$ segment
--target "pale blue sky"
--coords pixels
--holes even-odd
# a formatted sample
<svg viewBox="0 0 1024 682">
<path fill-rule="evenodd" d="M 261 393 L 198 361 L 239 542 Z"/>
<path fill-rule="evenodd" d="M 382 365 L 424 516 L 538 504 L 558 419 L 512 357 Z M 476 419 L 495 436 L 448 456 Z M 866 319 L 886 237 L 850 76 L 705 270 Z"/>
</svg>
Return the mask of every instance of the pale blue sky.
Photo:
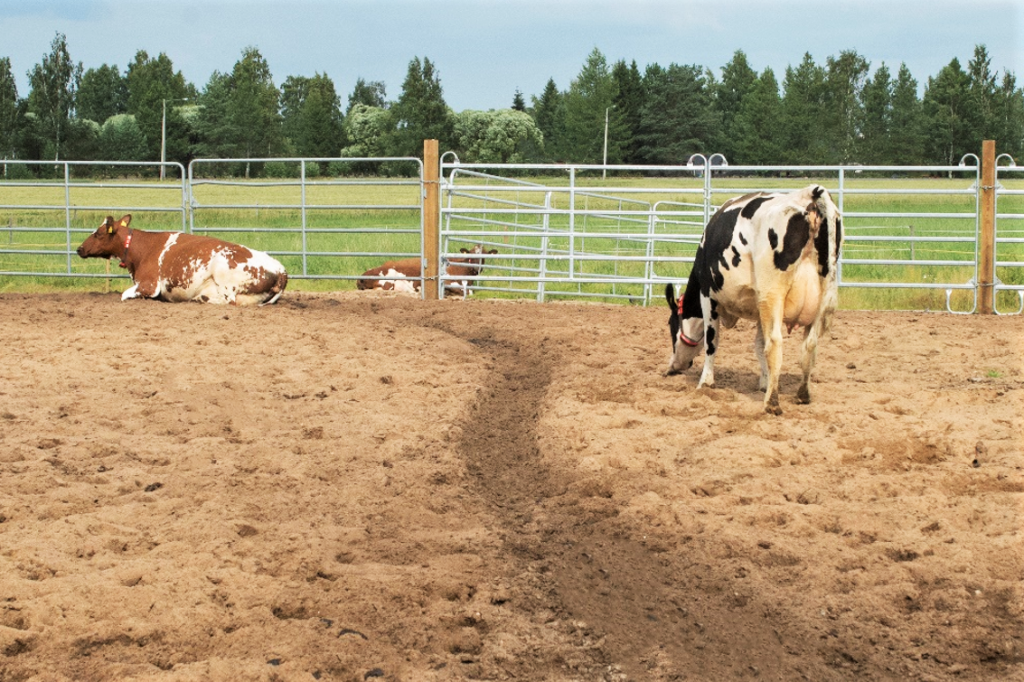
<svg viewBox="0 0 1024 682">
<path fill-rule="evenodd" d="M 21 97 L 28 93 L 26 72 L 43 59 L 56 32 L 66 34 L 72 59 L 87 69 L 113 63 L 123 71 L 140 48 L 155 56 L 164 51 L 184 76 L 202 90 L 213 71 L 229 72 L 246 46 L 256 46 L 267 60 L 279 86 L 288 75 L 329 74 L 345 104 L 357 78 L 385 82 L 389 98 L 397 98 L 410 60 L 427 56 L 437 67 L 447 104 L 457 111 L 509 107 L 517 87 L 527 97 L 540 94 L 549 77 L 565 90 L 596 46 L 611 64 L 620 59 L 635 60 L 642 71 L 647 64 L 696 64 L 713 69 L 716 75 L 740 48 L 756 71 L 771 66 L 781 84 L 786 66 L 796 66 L 808 52 L 819 65 L 844 50 L 856 50 L 875 68 L 884 62 L 893 74 L 904 61 L 922 86 L 955 56 L 965 69 L 977 44 L 987 45 L 994 72 L 1012 71 L 1024 85 L 1024 0 L 595 0 L 161 0 L 0 0 L 0 57 L 10 57 Z"/>
</svg>

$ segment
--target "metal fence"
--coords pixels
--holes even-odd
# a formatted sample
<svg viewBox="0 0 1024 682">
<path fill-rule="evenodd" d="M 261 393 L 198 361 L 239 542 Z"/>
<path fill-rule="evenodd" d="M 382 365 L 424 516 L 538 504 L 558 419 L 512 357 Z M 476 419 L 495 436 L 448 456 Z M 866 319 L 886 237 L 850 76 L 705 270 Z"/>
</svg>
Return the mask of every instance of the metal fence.
<svg viewBox="0 0 1024 682">
<path fill-rule="evenodd" d="M 320 158 L 196 159 L 188 167 L 189 231 L 250 245 L 273 254 L 286 266 L 290 279 L 354 280 L 372 264 L 385 260 L 423 256 L 423 162 L 414 157 L 386 157 L 382 158 Z M 259 165 L 263 177 L 257 181 L 231 176 L 226 171 Z M 358 178 L 329 173 L 360 171 Z"/>
<path fill-rule="evenodd" d="M 240 242 L 271 253 L 285 264 L 291 277 L 335 287 L 383 261 L 411 256 L 448 262 L 478 244 L 492 251 L 474 290 L 488 295 L 609 300 L 645 304 L 660 300 L 664 284 L 685 282 L 707 218 L 728 198 L 753 191 L 787 189 L 819 181 L 831 191 L 843 214 L 845 243 L 839 274 L 840 287 L 881 292 L 918 292 L 935 297 L 949 311 L 967 313 L 977 309 L 979 273 L 979 203 L 982 190 L 980 165 L 926 167 L 726 166 L 706 162 L 693 166 L 499 165 L 463 164 L 450 151 L 441 158 L 438 244 L 424 243 L 424 164 L 417 158 L 198 159 L 187 167 L 165 164 L 177 178 L 155 180 L 160 164 L 132 163 L 9 161 L 0 180 L 0 240 L 0 277 L 88 278 L 120 276 L 73 255 L 75 247 L 108 214 L 132 213 L 142 229 L 179 229 Z M 1006 164 L 996 169 L 995 289 L 998 313 L 1024 313 L 1024 179 L 1019 168 Z M 450 280 L 441 266 L 438 277 L 441 291 Z M 932 307 L 931 299 L 911 307 Z M 247 171 L 260 179 L 244 179 Z"/>
<path fill-rule="evenodd" d="M 1000 177 L 1009 180 L 1024 180 L 1024 168 L 1017 166 L 1010 157 L 1011 166 L 996 166 L 995 267 L 995 312 L 1018 314 L 1024 313 L 1024 182 L 1016 184 L 1023 185 L 1016 189 L 1004 187 L 999 181 Z M 1015 296 L 1016 307 L 1000 310 L 1000 303 L 1010 303 Z M 1000 292 L 1009 292 L 1001 297 Z"/>
<path fill-rule="evenodd" d="M 187 187 L 184 170 L 180 164 L 168 163 L 163 165 L 177 171 L 178 178 L 158 183 L 139 180 L 140 175 L 157 173 L 162 164 L 142 162 L 103 162 L 2 160 L 0 166 L 0 238 L 0 276 L 25 276 L 63 278 L 112 277 L 108 269 L 82 267 L 83 262 L 75 257 L 75 250 L 86 234 L 94 231 L 101 221 L 96 215 L 132 213 L 159 216 L 159 221 L 184 231 L 187 224 Z"/>
<path fill-rule="evenodd" d="M 751 192 L 801 187 L 814 180 L 828 187 L 843 213 L 845 244 L 839 270 L 839 286 L 849 288 L 934 292 L 951 312 L 972 312 L 977 308 L 980 166 L 718 166 L 706 162 L 697 166 L 620 166 L 570 165 L 561 166 L 461 164 L 454 156 L 443 161 L 442 242 L 480 243 L 500 251 L 489 260 L 481 289 L 515 295 L 529 295 L 540 301 L 556 296 L 616 299 L 649 304 L 667 284 L 685 282 L 706 220 L 727 199 Z M 1021 272 L 1021 262 L 1002 260 L 999 266 Z M 1020 244 L 1022 240 L 1003 234 L 1000 244 Z M 1022 216 L 1006 213 L 1004 219 Z"/>
</svg>

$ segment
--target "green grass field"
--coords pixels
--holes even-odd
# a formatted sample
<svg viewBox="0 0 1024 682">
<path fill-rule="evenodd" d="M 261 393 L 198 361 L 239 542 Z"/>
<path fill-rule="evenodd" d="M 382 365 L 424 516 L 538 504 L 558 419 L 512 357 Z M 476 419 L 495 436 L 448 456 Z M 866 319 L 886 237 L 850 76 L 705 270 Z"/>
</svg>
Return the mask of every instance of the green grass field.
<svg viewBox="0 0 1024 682">
<path fill-rule="evenodd" d="M 271 252 L 289 268 L 291 289 L 338 290 L 355 288 L 352 278 L 388 256 L 416 255 L 420 248 L 419 186 L 415 181 L 366 179 L 339 181 L 313 180 L 304 186 L 279 181 L 225 182 L 206 180 L 194 183 L 189 211 L 179 182 L 137 181 L 76 182 L 67 190 L 63 184 L 0 183 L 0 273 L 37 273 L 32 275 L 0 274 L 0 291 L 121 290 L 128 283 L 114 263 L 79 259 L 73 251 L 107 214 L 133 213 L 133 227 L 150 230 L 190 229 Z M 703 224 L 703 179 L 692 177 L 601 177 L 594 173 L 580 174 L 571 189 L 567 173 L 508 180 L 458 176 L 455 194 L 442 196 L 442 228 L 449 237 L 449 252 L 479 241 L 500 252 L 486 267 L 479 296 L 540 296 L 579 297 L 660 304 L 662 284 L 590 282 L 594 279 L 685 279 Z M 969 179 L 845 177 L 842 205 L 846 238 L 840 300 L 845 309 L 945 309 L 945 288 L 964 285 L 975 277 L 976 198 Z M 806 178 L 714 178 L 711 197 L 714 206 L 746 190 L 801 188 L 812 181 Z M 997 261 L 1024 262 L 1024 244 L 999 243 Z M 1000 198 L 999 214 L 1024 214 L 1024 196 L 1006 195 Z M 996 275 L 1005 284 L 1024 285 L 1024 267 L 999 267 Z M 1024 237 L 1024 220 L 1004 219 L 998 227 L 1000 237 Z M 950 300 L 955 310 L 969 310 L 974 303 L 971 291 L 957 289 Z M 1020 305 L 1015 292 L 1001 292 L 997 303 L 1000 310 L 1015 310 Z M 818 178 L 839 202 L 837 178 Z M 1000 181 L 1005 188 L 1024 189 L 1024 180 Z M 542 275 L 550 279 L 542 285 L 528 279 Z M 657 205 L 659 218 L 652 223 L 651 210 Z"/>
</svg>

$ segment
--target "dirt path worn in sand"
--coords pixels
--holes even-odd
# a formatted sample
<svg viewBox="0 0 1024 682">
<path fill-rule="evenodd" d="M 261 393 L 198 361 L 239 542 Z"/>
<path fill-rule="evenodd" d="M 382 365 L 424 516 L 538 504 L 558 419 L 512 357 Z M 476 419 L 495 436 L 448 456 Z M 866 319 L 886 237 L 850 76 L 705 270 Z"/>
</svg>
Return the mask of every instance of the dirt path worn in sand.
<svg viewBox="0 0 1024 682">
<path fill-rule="evenodd" d="M 1017 317 L 840 312 L 820 352 L 811 405 L 796 405 L 798 337 L 786 339 L 781 418 L 762 414 L 749 324 L 726 332 L 716 368 L 717 388 L 695 391 L 696 371 L 664 378 L 668 355 L 667 310 L 605 305 L 470 301 L 425 302 L 401 296 L 354 292 L 334 295 L 289 294 L 275 307 L 251 309 L 119 300 L 116 295 L 0 295 L 0 632 L 0 680 L 853 680 L 1024 680 L 1024 560 L 1021 531 L 1024 496 L 1024 321 Z"/>
</svg>

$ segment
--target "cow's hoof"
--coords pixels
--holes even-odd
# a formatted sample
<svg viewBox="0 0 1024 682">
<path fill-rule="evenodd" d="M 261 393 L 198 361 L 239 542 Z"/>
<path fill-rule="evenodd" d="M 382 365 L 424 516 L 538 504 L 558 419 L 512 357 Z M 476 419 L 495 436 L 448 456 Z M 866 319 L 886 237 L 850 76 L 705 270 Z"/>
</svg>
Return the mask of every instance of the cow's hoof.
<svg viewBox="0 0 1024 682">
<path fill-rule="evenodd" d="M 798 389 L 796 397 L 796 402 L 799 404 L 808 404 L 811 402 L 811 398 L 810 393 L 808 387 L 803 386 Z"/>
<path fill-rule="evenodd" d="M 764 405 L 766 413 L 778 416 L 782 415 L 782 410 L 779 404 L 779 395 L 776 390 L 772 395 L 766 398 Z"/>
</svg>

